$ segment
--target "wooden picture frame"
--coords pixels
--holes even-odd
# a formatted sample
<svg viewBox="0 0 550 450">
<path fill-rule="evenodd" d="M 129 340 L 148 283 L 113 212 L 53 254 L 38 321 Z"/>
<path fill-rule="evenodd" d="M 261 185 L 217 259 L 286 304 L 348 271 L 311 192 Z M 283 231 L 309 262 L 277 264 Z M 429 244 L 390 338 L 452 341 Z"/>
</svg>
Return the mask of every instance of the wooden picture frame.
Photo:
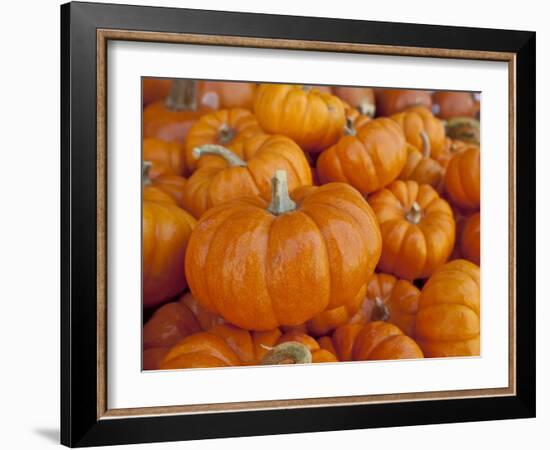
<svg viewBox="0 0 550 450">
<path fill-rule="evenodd" d="M 76 2 L 61 6 L 61 142 L 61 205 L 61 293 L 61 442 L 69 447 L 319 431 L 422 424 L 535 417 L 535 152 L 535 33 L 530 32 L 332 19 L 85 3 Z M 131 410 L 109 410 L 106 400 L 106 270 L 106 169 L 106 42 L 116 40 L 339 52 L 506 61 L 509 68 L 509 155 L 510 265 L 509 308 L 510 363 L 508 388 L 445 393 L 401 394 L 360 397 L 310 399 L 196 406 L 177 406 Z"/>
</svg>

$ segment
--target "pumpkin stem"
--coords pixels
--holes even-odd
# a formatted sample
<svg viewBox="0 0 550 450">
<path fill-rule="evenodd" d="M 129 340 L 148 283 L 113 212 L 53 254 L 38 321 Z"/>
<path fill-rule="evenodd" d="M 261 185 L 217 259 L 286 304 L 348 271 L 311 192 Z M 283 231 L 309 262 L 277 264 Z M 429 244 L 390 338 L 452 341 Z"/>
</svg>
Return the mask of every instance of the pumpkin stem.
<svg viewBox="0 0 550 450">
<path fill-rule="evenodd" d="M 411 209 L 409 211 L 405 216 L 407 220 L 413 224 L 418 224 L 420 221 L 422 217 L 422 213 L 420 205 L 415 201 L 412 205 Z"/>
<path fill-rule="evenodd" d="M 429 138 L 427 134 L 423 129 L 420 133 L 420 135 L 422 142 L 422 153 L 424 158 L 429 158 L 430 156 L 431 151 L 431 147 Z"/>
<path fill-rule="evenodd" d="M 190 110 L 192 111 L 197 109 L 197 80 L 175 79 L 172 83 L 171 89 L 169 94 L 165 101 L 165 104 L 167 108 L 173 111 L 181 111 Z"/>
<path fill-rule="evenodd" d="M 479 146 L 480 140 L 480 124 L 478 120 L 468 117 L 455 117 L 448 120 L 445 125 L 447 136 L 459 140 L 469 143 L 473 143 Z"/>
<path fill-rule="evenodd" d="M 192 152 L 194 157 L 198 159 L 203 155 L 213 155 L 222 157 L 231 167 L 245 167 L 248 165 L 240 157 L 230 150 L 220 145 L 210 144 L 206 144 L 201 146 L 194 148 Z"/>
<path fill-rule="evenodd" d="M 274 347 L 268 352 L 265 355 L 260 364 L 265 365 L 283 364 L 287 363 L 294 364 L 307 364 L 312 362 L 312 357 L 311 352 L 308 347 L 301 343 L 293 341 L 285 342 Z"/>
<path fill-rule="evenodd" d="M 218 133 L 218 138 L 219 142 L 223 145 L 227 144 L 232 141 L 235 136 L 235 130 L 230 127 L 229 127 L 227 123 L 223 123 L 219 128 Z"/>
<path fill-rule="evenodd" d="M 388 307 L 380 297 L 376 297 L 375 300 L 375 308 L 372 315 L 372 320 L 375 321 L 385 321 L 389 320 L 390 316 L 390 313 Z"/>
<path fill-rule="evenodd" d="M 312 86 L 308 85 L 302 85 L 301 87 L 304 92 L 308 92 L 312 90 L 313 88 Z"/>
<path fill-rule="evenodd" d="M 272 179 L 272 199 L 268 209 L 273 215 L 280 215 L 292 211 L 296 209 L 296 203 L 289 197 L 288 189 L 287 174 L 285 170 L 276 170 L 274 177 Z"/>
<path fill-rule="evenodd" d="M 374 117 L 376 110 L 375 104 L 371 103 L 368 99 L 362 99 L 357 107 L 361 115 L 366 115 L 372 118 Z"/>
<path fill-rule="evenodd" d="M 149 185 L 152 183 L 150 177 L 150 170 L 152 166 L 152 162 L 150 161 L 143 161 L 142 164 L 142 184 L 145 185 Z"/>
<path fill-rule="evenodd" d="M 353 123 L 353 119 L 350 117 L 346 117 L 346 123 L 344 129 L 344 135 L 350 136 L 354 136 L 356 135 L 356 131 Z"/>
</svg>

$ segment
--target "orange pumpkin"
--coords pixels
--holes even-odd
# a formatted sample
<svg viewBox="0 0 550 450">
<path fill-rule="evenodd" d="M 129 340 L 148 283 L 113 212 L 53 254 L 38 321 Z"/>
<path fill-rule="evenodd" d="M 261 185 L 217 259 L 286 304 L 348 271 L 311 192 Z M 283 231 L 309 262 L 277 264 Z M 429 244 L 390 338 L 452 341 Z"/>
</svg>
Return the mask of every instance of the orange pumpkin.
<svg viewBox="0 0 550 450">
<path fill-rule="evenodd" d="M 422 106 L 410 107 L 399 113 L 391 116 L 391 119 L 398 123 L 402 129 L 408 142 L 422 152 L 426 146 L 426 136 L 429 142 L 430 153 L 433 158 L 437 158 L 445 147 L 445 128 L 442 122 L 432 114 L 430 110 Z"/>
<path fill-rule="evenodd" d="M 480 144 L 480 124 L 478 120 L 468 117 L 455 117 L 447 121 L 445 126 L 446 130 L 446 133 L 450 138 L 479 146 Z"/>
<path fill-rule="evenodd" d="M 184 267 L 185 253 L 191 233 L 196 223 L 195 219 L 179 207 L 166 203 L 159 203 L 151 201 L 144 201 L 142 207 L 143 215 L 142 219 L 143 263 L 142 269 L 143 283 L 143 306 L 148 307 L 155 306 L 170 299 L 183 290 L 186 286 Z"/>
<path fill-rule="evenodd" d="M 296 189 L 289 197 L 285 172 L 278 170 L 273 179 L 273 196 L 270 204 L 259 196 L 224 203 L 206 212 L 201 218 L 190 240 L 186 256 L 186 273 L 192 293 L 206 309 L 243 328 L 254 330 L 267 330 L 284 325 L 299 325 L 325 310 L 338 307 L 353 301 L 374 269 L 380 254 L 380 232 L 371 209 L 359 193 L 347 184 L 333 183 L 319 187 L 306 186 Z"/>
<path fill-rule="evenodd" d="M 465 221 L 461 236 L 461 252 L 463 257 L 479 266 L 480 264 L 480 213 L 478 212 L 473 214 Z"/>
<path fill-rule="evenodd" d="M 162 100 L 169 94 L 171 87 L 172 81 L 171 79 L 155 78 L 144 78 L 142 85 L 142 97 L 143 105 L 145 106 L 155 101 Z"/>
<path fill-rule="evenodd" d="M 374 93 L 371 88 L 361 87 L 351 87 L 337 86 L 332 88 L 332 93 L 338 97 L 344 102 L 357 109 L 360 113 L 362 115 L 374 117 L 376 110 L 376 103 Z"/>
<path fill-rule="evenodd" d="M 197 168 L 212 163 L 219 162 L 223 166 L 223 159 L 214 155 L 208 155 L 197 160 L 193 154 L 193 150 L 198 147 L 208 144 L 213 144 L 228 147 L 239 138 L 245 138 L 262 132 L 256 119 L 249 110 L 239 108 L 214 111 L 214 112 L 203 115 L 200 119 L 195 122 L 189 131 L 186 141 L 185 149 L 185 158 L 187 166 L 192 173 Z"/>
<path fill-rule="evenodd" d="M 224 165 L 211 165 L 203 167 L 195 172 L 187 181 L 183 195 L 183 203 L 186 209 L 197 218 L 213 206 L 245 196 L 259 195 L 266 200 L 271 198 L 271 180 L 276 169 L 285 169 L 289 175 L 288 181 L 290 189 L 312 184 L 312 176 L 307 160 L 299 147 L 290 139 L 284 136 L 273 136 L 262 134 L 257 134 L 241 142 L 241 149 L 242 159 L 225 147 L 208 145 L 196 147 L 194 151 L 201 159 L 203 155 L 215 155 Z"/>
<path fill-rule="evenodd" d="M 203 81 L 200 83 L 201 99 L 201 103 L 211 106 L 216 109 L 219 108 L 223 109 L 234 108 L 244 108 L 250 110 L 253 108 L 254 97 L 256 89 L 256 83 L 237 82 Z"/>
<path fill-rule="evenodd" d="M 430 151 L 429 142 L 426 136 L 425 141 L 426 143 L 422 153 L 412 145 L 407 144 L 407 150 L 408 154 L 406 163 L 398 178 L 404 181 L 410 180 L 415 181 L 420 184 L 428 184 L 437 190 L 440 190 L 443 181 L 444 169 L 440 163 L 430 157 Z"/>
<path fill-rule="evenodd" d="M 261 126 L 266 132 L 274 134 L 282 134 L 291 138 L 306 152 L 319 152 L 335 143 L 342 134 L 345 124 L 345 113 L 343 103 L 336 97 L 330 94 L 321 92 L 319 89 L 295 85 L 275 84 L 261 84 L 257 90 L 254 108 L 255 113 Z"/>
<path fill-rule="evenodd" d="M 198 104 L 197 97 L 197 82 L 193 80 L 173 80 L 170 93 L 166 100 L 159 100 L 148 105 L 143 112 L 143 134 L 144 138 L 156 138 L 164 141 L 173 142 L 183 145 L 188 132 L 193 123 L 201 116 L 205 113 L 211 110 L 211 108 Z"/>
<path fill-rule="evenodd" d="M 416 319 L 415 332 L 415 338 L 427 357 L 475 356 L 480 354 L 480 274 L 479 267 L 467 260 L 454 260 L 439 268 L 430 278 L 421 291 Z"/>
<path fill-rule="evenodd" d="M 475 93 L 471 92 L 443 91 L 435 91 L 432 95 L 432 112 L 438 117 L 442 119 L 450 119 L 454 117 L 474 117 L 479 113 L 480 105 L 479 101 L 476 97 Z"/>
<path fill-rule="evenodd" d="M 395 181 L 386 188 L 369 197 L 369 202 L 377 217 L 380 225 L 382 236 L 382 254 L 378 267 L 381 271 L 393 274 L 401 278 L 410 280 L 429 277 L 436 268 L 444 264 L 447 260 L 453 248 L 455 240 L 455 222 L 451 208 L 445 200 L 441 199 L 435 190 L 430 185 L 419 185 L 414 181 Z"/>
<path fill-rule="evenodd" d="M 406 162 L 407 155 L 406 144 L 403 133 L 399 126 L 391 120 L 386 118 L 379 118 L 368 122 L 350 134 L 343 137 L 333 146 L 324 151 L 319 157 L 317 164 L 318 175 L 321 183 L 336 181 L 346 182 L 364 194 L 377 191 L 393 181 L 401 172 Z"/>
<path fill-rule="evenodd" d="M 162 202 L 166 202 L 182 206 L 183 196 L 183 190 L 186 182 L 185 178 L 175 175 L 162 175 L 153 180 L 150 177 L 149 172 L 153 163 L 144 160 L 143 167 L 143 200 Z"/>
<path fill-rule="evenodd" d="M 303 344 L 310 350 L 313 363 L 332 362 L 339 362 L 335 355 L 335 354 L 326 349 L 322 348 L 316 340 L 307 334 L 298 332 L 287 332 L 280 337 L 277 344 L 281 344 L 287 342 L 297 342 Z"/>
<path fill-rule="evenodd" d="M 470 146 L 454 154 L 448 164 L 445 176 L 445 189 L 452 203 L 461 208 L 468 209 L 479 209 L 480 205 L 480 152 L 478 147 Z"/>
<path fill-rule="evenodd" d="M 376 102 L 376 111 L 378 116 L 389 116 L 398 113 L 411 106 L 421 105 L 431 109 L 432 101 L 429 91 L 418 90 L 398 89 L 374 89 Z"/>
<path fill-rule="evenodd" d="M 344 135 L 355 135 L 357 130 L 363 126 L 363 125 L 372 120 L 372 117 L 368 115 L 360 113 L 358 109 L 346 106 L 345 110 L 346 114 L 346 125 L 344 131 Z"/>
<path fill-rule="evenodd" d="M 381 321 L 374 321 L 365 325 L 359 324 L 347 324 L 336 329 L 332 338 L 333 345 L 337 353 L 337 357 L 342 361 L 386 360 L 399 359 L 408 359 L 423 358 L 423 352 L 418 345 L 411 337 L 407 336 L 396 326 L 390 323 Z"/>
<path fill-rule="evenodd" d="M 148 161 L 152 163 L 152 166 L 149 170 L 148 175 L 152 180 L 162 175 L 184 175 L 187 171 L 183 149 L 179 144 L 172 142 L 168 142 L 154 138 L 147 138 L 143 140 L 143 161 Z"/>
<path fill-rule="evenodd" d="M 435 158 L 438 163 L 444 168 L 446 169 L 451 158 L 457 153 L 467 149 L 471 147 L 478 147 L 478 146 L 449 138 L 446 138 L 445 143 L 444 149 L 439 153 L 437 158 Z"/>
</svg>

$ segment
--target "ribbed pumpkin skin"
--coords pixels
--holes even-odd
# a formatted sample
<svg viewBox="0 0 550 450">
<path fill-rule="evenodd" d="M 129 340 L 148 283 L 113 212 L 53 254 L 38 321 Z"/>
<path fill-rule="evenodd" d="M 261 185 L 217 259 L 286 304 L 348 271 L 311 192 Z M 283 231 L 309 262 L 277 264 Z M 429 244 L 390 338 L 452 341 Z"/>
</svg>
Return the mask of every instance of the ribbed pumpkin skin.
<svg viewBox="0 0 550 450">
<path fill-rule="evenodd" d="M 474 117 L 479 112 L 480 104 L 474 97 L 473 93 L 465 92 L 437 91 L 432 94 L 432 112 L 438 117 L 442 119 L 449 119 L 455 117 Z"/>
<path fill-rule="evenodd" d="M 422 106 L 410 107 L 399 113 L 391 116 L 391 119 L 400 125 L 405 135 L 406 141 L 421 151 L 424 149 L 424 143 L 421 136 L 422 132 L 426 133 L 430 143 L 430 150 L 432 158 L 437 158 L 445 146 L 445 128 L 442 122 L 432 114 L 430 110 Z"/>
<path fill-rule="evenodd" d="M 319 157 L 317 164 L 318 177 L 322 183 L 335 181 L 348 183 L 364 194 L 378 190 L 395 180 L 404 167 L 407 156 L 406 144 L 403 133 L 399 126 L 391 120 L 386 118 L 380 118 L 369 121 L 356 130 L 356 136 L 344 136 L 333 146 L 324 151 Z"/>
<path fill-rule="evenodd" d="M 449 162 L 445 177 L 445 189 L 451 200 L 456 206 L 467 209 L 479 209 L 480 205 L 480 152 L 478 147 L 470 146 L 465 149 L 455 154 Z"/>
<path fill-rule="evenodd" d="M 176 204 L 181 207 L 183 207 L 183 194 L 186 181 L 183 177 L 176 175 L 161 175 L 152 180 L 151 184 L 145 185 L 143 189 L 143 200 L 153 200 L 154 195 L 153 191 L 160 191 L 169 197 Z M 157 201 L 167 201 L 165 200 L 161 200 L 160 195 L 157 194 Z"/>
<path fill-rule="evenodd" d="M 190 335 L 180 341 L 170 349 L 160 364 L 160 369 L 174 369 L 220 367 L 249 365 L 258 364 L 267 352 L 267 347 L 274 347 L 281 335 L 280 331 L 276 329 L 263 332 L 252 332 L 235 327 L 229 324 L 222 324 L 214 327 L 205 332 L 201 332 Z"/>
<path fill-rule="evenodd" d="M 340 361 L 388 360 L 397 359 L 410 359 L 421 358 L 424 356 L 420 348 L 413 339 L 408 336 L 404 335 L 400 329 L 394 325 L 386 322 L 374 321 L 365 325 L 361 324 L 347 324 L 336 329 L 332 337 L 332 343 L 335 350 Z"/>
<path fill-rule="evenodd" d="M 378 116 L 389 116 L 400 112 L 406 108 L 411 106 L 420 105 L 430 108 L 432 103 L 431 96 L 429 91 L 400 89 L 375 89 L 376 107 Z"/>
<path fill-rule="evenodd" d="M 230 166 L 222 159 L 219 164 L 203 167 L 195 172 L 187 181 L 184 189 L 182 202 L 186 210 L 198 218 L 206 211 L 212 207 L 221 203 L 247 196 L 260 195 L 266 200 L 271 198 L 271 180 L 275 171 L 280 169 L 287 170 L 289 190 L 313 184 L 311 170 L 302 150 L 290 139 L 284 136 L 256 135 L 239 142 L 239 154 L 247 163 L 246 167 Z"/>
<path fill-rule="evenodd" d="M 184 274 L 184 265 L 186 248 L 192 231 L 196 223 L 195 219 L 179 207 L 165 203 L 146 201 L 143 204 L 142 230 L 143 250 L 143 307 L 150 307 L 155 306 L 167 300 L 181 292 L 187 286 Z"/>
<path fill-rule="evenodd" d="M 216 144 L 229 147 L 237 140 L 248 137 L 262 132 L 257 120 L 250 111 L 240 108 L 218 110 L 208 114 L 203 115 L 200 119 L 195 122 L 189 131 L 185 145 L 185 162 L 191 173 L 198 167 L 203 167 L 212 164 L 224 167 L 224 162 L 222 158 L 214 155 L 206 155 L 197 160 L 193 154 L 193 148 L 207 144 Z"/>
<path fill-rule="evenodd" d="M 380 253 L 380 232 L 372 211 L 360 194 L 350 186 L 338 182 L 319 187 L 301 187 L 292 192 L 291 197 L 297 204 L 296 210 L 276 216 L 267 210 L 268 203 L 259 197 L 243 199 L 222 204 L 206 212 L 201 218 L 191 238 L 186 255 L 186 274 L 192 293 L 206 309 L 243 328 L 253 330 L 268 330 L 284 325 L 299 325 L 325 310 L 341 306 L 353 301 L 376 266 Z"/>
<path fill-rule="evenodd" d="M 448 203 L 439 197 L 436 191 L 428 185 L 419 185 L 413 181 L 395 181 L 386 188 L 372 195 L 368 200 L 376 215 L 379 222 L 382 235 L 382 255 L 378 266 L 378 270 L 409 280 L 429 277 L 434 270 L 445 263 L 452 251 L 455 240 L 455 223 L 452 211 Z M 420 207 L 420 218 L 417 224 L 410 221 L 407 217 L 413 207 L 414 202 Z"/>
<path fill-rule="evenodd" d="M 142 149 L 143 153 L 143 161 L 148 161 L 152 163 L 152 167 L 149 171 L 149 178 L 154 179 L 160 175 L 167 174 L 182 175 L 187 172 L 183 148 L 175 142 L 167 142 L 160 139 L 152 138 L 147 138 L 143 140 L 143 145 Z"/>
<path fill-rule="evenodd" d="M 444 176 L 444 168 L 435 160 L 429 157 L 425 157 L 417 148 L 409 144 L 408 143 L 407 148 L 408 153 L 406 163 L 398 178 L 399 179 L 405 181 L 410 180 L 415 181 L 420 184 L 428 184 L 436 190 L 440 190 Z"/>
<path fill-rule="evenodd" d="M 465 222 L 461 237 L 461 252 L 463 257 L 479 266 L 480 264 L 480 212 L 471 215 Z"/>
<path fill-rule="evenodd" d="M 291 138 L 306 152 L 319 152 L 335 143 L 342 134 L 345 126 L 345 113 L 343 103 L 336 97 L 330 94 L 324 93 L 315 88 L 307 90 L 298 85 L 270 84 L 263 84 L 257 89 L 254 110 L 262 129 L 268 133 L 275 134 L 282 134 Z"/>
<path fill-rule="evenodd" d="M 420 295 L 418 312 L 416 317 L 415 334 L 416 340 L 427 357 L 478 356 L 480 352 L 480 271 L 478 266 L 466 260 L 455 260 L 446 264 L 434 273 L 423 288 Z"/>
</svg>

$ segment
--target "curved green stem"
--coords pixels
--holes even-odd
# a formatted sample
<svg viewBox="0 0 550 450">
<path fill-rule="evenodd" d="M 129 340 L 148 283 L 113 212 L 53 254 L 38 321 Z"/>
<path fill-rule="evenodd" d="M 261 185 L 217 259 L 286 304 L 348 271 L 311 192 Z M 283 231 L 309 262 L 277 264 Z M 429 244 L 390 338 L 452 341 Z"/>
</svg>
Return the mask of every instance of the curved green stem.
<svg viewBox="0 0 550 450">
<path fill-rule="evenodd" d="M 292 211 L 296 209 L 296 203 L 290 198 L 288 190 L 287 174 L 285 170 L 277 170 L 272 180 L 272 199 L 268 209 L 273 215 L 280 215 Z"/>
<path fill-rule="evenodd" d="M 230 150 L 220 145 L 210 144 L 206 144 L 199 147 L 195 147 L 192 152 L 194 157 L 197 159 L 204 155 L 213 155 L 222 157 L 230 166 L 235 167 L 245 167 L 248 165 L 240 157 Z"/>
<path fill-rule="evenodd" d="M 266 353 L 260 364 L 263 365 L 271 365 L 287 363 L 288 360 L 291 364 L 307 364 L 312 362 L 312 357 L 311 352 L 308 347 L 301 343 L 293 341 L 285 342 L 276 346 Z"/>
</svg>

